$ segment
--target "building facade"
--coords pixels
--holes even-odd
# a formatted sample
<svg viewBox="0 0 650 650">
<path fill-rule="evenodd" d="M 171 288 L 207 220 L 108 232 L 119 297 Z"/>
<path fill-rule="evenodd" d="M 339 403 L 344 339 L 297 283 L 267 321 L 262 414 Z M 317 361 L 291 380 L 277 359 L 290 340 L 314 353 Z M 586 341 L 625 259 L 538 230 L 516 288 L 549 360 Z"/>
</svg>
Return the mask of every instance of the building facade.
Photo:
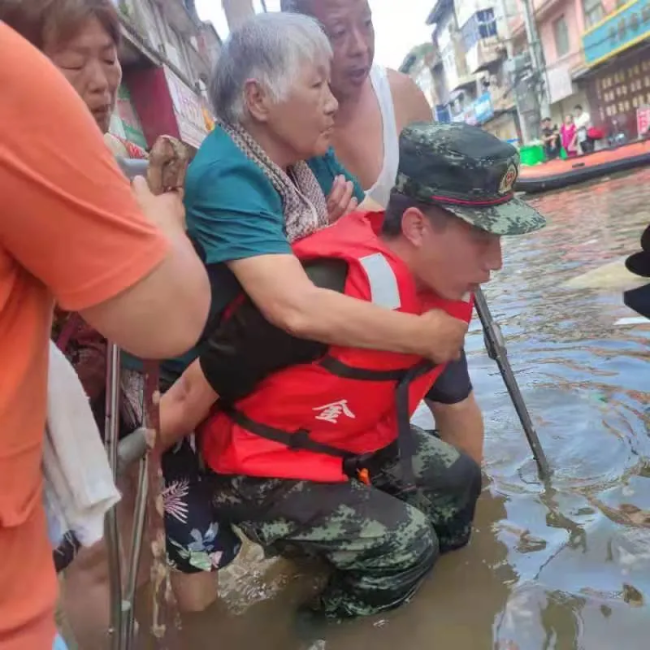
<svg viewBox="0 0 650 650">
<path fill-rule="evenodd" d="M 650 105 L 650 0 L 533 0 L 532 5 L 546 64 L 546 81 L 552 119 L 558 124 L 578 103 L 589 111 L 593 122 L 607 137 L 622 133 L 630 140 L 638 135 L 638 120 L 644 118 Z M 516 53 L 524 53 L 528 47 L 525 25 L 520 13 L 512 26 Z"/>
<path fill-rule="evenodd" d="M 415 46 L 406 57 L 399 69 L 399 71 L 410 76 L 424 94 L 433 111 L 433 108 L 440 103 L 434 77 L 434 69 L 437 64 L 439 58 L 434 43 L 430 42 Z"/>
<path fill-rule="evenodd" d="M 452 118 L 480 124 L 503 139 L 513 139 L 512 132 L 520 125 L 527 141 L 538 136 L 540 119 L 549 115 L 557 125 L 579 104 L 590 112 L 594 126 L 600 129 L 607 138 L 622 133 L 628 140 L 637 137 L 650 119 L 650 0 L 527 0 L 532 21 L 527 22 L 524 0 L 437 0 L 427 22 L 433 26 L 433 42 L 439 50 L 448 97 L 441 99 Z M 540 53 L 541 65 L 537 70 L 531 51 Z M 454 38 L 463 46 L 453 48 Z"/>
<path fill-rule="evenodd" d="M 124 45 L 119 55 L 124 72 L 122 85 L 119 90 L 117 108 L 111 124 L 110 132 L 122 141 L 146 151 L 152 146 L 157 137 L 163 134 L 172 135 L 196 149 L 212 127 L 213 123 L 206 96 L 207 82 L 219 55 L 221 41 L 213 26 L 200 20 L 194 6 L 194 0 L 114 0 L 121 17 Z"/>
<path fill-rule="evenodd" d="M 504 140 L 519 141 L 521 137 L 514 93 L 505 67 L 508 56 L 508 38 L 504 31 L 505 13 L 502 2 L 491 0 L 439 0 L 434 6 L 428 18 L 428 24 L 433 26 L 432 40 L 439 54 L 440 64 L 439 68 L 444 78 L 436 84 L 445 88 L 446 94 L 439 97 L 440 103 L 438 110 L 439 117 L 448 117 L 452 121 L 461 121 L 481 126 Z"/>
<path fill-rule="evenodd" d="M 583 3 L 589 4 L 592 0 L 530 0 L 545 63 L 544 80 L 546 97 L 540 99 L 542 104 L 547 103 L 549 108 L 544 111 L 549 114 L 538 117 L 551 117 L 554 123 L 559 124 L 575 105 L 579 104 L 587 108 L 589 103 L 585 91 L 574 81 L 574 76 L 583 66 L 583 58 L 581 48 L 581 35 L 585 27 L 585 15 Z M 529 39 L 524 20 L 523 5 L 521 0 L 516 0 L 518 8 L 515 16 L 510 19 L 514 51 L 515 55 L 521 55 L 529 51 Z"/>
<path fill-rule="evenodd" d="M 650 0 L 633 0 L 617 6 L 612 2 L 604 5 L 605 14 L 598 20 L 587 25 L 582 35 L 582 46 L 585 66 L 578 76 L 578 82 L 584 89 L 591 107 L 591 114 L 594 124 L 611 137 L 621 134 L 628 140 L 650 133 Z"/>
</svg>

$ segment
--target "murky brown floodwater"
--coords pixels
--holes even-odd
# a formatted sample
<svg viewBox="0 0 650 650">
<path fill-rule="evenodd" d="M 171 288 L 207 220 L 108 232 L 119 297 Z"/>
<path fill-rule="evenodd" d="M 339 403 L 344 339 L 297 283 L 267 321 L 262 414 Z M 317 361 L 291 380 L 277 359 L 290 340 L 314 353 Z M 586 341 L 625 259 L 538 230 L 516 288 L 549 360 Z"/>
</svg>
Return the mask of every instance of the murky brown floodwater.
<svg viewBox="0 0 650 650">
<path fill-rule="evenodd" d="M 549 226 L 539 234 L 505 243 L 505 269 L 486 290 L 493 311 L 507 338 L 510 358 L 555 474 L 550 490 L 539 484 L 529 449 L 495 364 L 488 360 L 477 321 L 472 328 L 468 348 L 475 389 L 486 418 L 486 486 L 478 508 L 475 534 L 468 549 L 444 557 L 412 603 L 389 615 L 335 627 L 312 650 L 487 650 L 492 648 L 527 650 L 646 650 L 650 642 L 650 325 L 614 325 L 619 318 L 634 315 L 622 305 L 621 289 L 607 277 L 603 287 L 579 288 L 564 283 L 637 249 L 642 227 L 650 221 L 650 169 L 633 174 L 532 200 L 549 218 Z M 313 587 L 314 575 L 283 562 L 262 562 L 256 548 L 250 548 L 248 559 L 223 576 L 223 602 L 204 615 L 185 619 L 182 648 L 227 648 L 231 650 L 297 650 L 302 647 L 290 629 L 296 605 Z"/>
</svg>

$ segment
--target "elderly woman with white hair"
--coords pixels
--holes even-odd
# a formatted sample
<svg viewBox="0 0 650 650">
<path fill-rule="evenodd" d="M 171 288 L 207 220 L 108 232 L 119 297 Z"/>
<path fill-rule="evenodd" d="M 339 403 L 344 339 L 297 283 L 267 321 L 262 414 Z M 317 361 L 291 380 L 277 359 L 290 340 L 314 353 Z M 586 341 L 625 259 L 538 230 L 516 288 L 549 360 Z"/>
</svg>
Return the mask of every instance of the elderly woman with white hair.
<svg viewBox="0 0 650 650">
<path fill-rule="evenodd" d="M 313 286 L 291 249 L 291 242 L 324 227 L 357 205 L 350 193 L 363 202 L 362 192 L 336 159 L 329 143 L 338 104 L 329 89 L 331 46 L 316 20 L 302 15 L 271 13 L 256 16 L 231 35 L 224 47 L 209 91 L 220 123 L 204 142 L 188 171 L 185 199 L 189 232 L 201 249 L 213 280 L 213 313 L 217 318 L 242 288 L 271 322 L 297 336 L 342 345 L 417 354 L 441 363 L 457 355 L 465 332 L 439 311 L 419 317 L 392 311 Z M 342 175 L 348 178 L 347 194 L 339 185 Z"/>
<path fill-rule="evenodd" d="M 206 139 L 188 170 L 185 194 L 188 231 L 202 254 L 212 282 L 212 316 L 208 329 L 219 323 L 228 305 L 244 290 L 268 321 L 295 336 L 336 345 L 415 354 L 443 364 L 460 353 L 466 326 L 438 310 L 416 317 L 314 286 L 292 251 L 291 243 L 333 223 L 365 200 L 358 183 L 339 164 L 329 144 L 338 105 L 329 88 L 332 51 L 328 39 L 315 19 L 301 15 L 273 13 L 258 15 L 240 27 L 225 43 L 209 90 L 220 123 Z M 188 365 L 200 353 L 201 345 L 190 356 L 163 364 L 163 373 L 170 383 L 182 377 L 163 398 L 161 408 L 162 434 L 171 447 L 206 418 L 217 397 L 202 373 L 198 360 Z M 177 575 L 177 594 L 185 594 L 189 609 L 203 609 L 215 595 L 214 582 L 204 576 L 190 582 Z M 210 521 L 198 528 L 210 529 Z M 194 542 L 188 551 L 198 551 Z"/>
</svg>

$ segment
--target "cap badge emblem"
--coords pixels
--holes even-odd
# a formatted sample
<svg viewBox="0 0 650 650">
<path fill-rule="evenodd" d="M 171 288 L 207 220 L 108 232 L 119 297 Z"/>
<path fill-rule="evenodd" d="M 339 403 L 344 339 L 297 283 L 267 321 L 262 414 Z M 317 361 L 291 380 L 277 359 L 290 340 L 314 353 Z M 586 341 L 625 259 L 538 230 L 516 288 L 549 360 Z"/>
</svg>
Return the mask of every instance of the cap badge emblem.
<svg viewBox="0 0 650 650">
<path fill-rule="evenodd" d="M 501 181 L 497 192 L 501 195 L 506 195 L 512 192 L 513 188 L 518 176 L 518 172 L 517 168 L 514 164 L 510 164 L 506 172 Z"/>
</svg>

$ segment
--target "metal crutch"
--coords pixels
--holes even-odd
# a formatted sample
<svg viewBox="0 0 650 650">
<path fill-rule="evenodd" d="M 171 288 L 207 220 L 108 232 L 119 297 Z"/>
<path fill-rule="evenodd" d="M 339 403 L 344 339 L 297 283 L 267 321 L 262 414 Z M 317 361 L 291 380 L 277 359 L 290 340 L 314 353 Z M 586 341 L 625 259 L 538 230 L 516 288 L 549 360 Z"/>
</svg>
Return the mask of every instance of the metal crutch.
<svg viewBox="0 0 650 650">
<path fill-rule="evenodd" d="M 135 644 L 135 596 L 142 553 L 142 546 L 147 513 L 148 465 L 146 431 L 145 427 L 141 427 L 121 440 L 118 449 L 118 474 L 124 473 L 134 462 L 139 462 L 138 483 L 136 498 L 136 503 L 124 600 L 126 604 L 123 624 L 126 630 L 125 635 L 126 650 L 130 650 Z"/>
<path fill-rule="evenodd" d="M 147 492 L 148 488 L 147 473 L 148 459 L 145 448 L 139 462 L 138 485 L 129 561 L 126 589 L 124 600 L 128 605 L 123 623 L 125 630 L 125 649 L 130 650 L 135 646 L 135 597 L 137 585 L 137 578 L 139 571 L 142 553 L 142 546 L 147 510 Z"/>
<path fill-rule="evenodd" d="M 493 318 L 482 290 L 479 288 L 475 294 L 475 307 L 484 331 L 486 347 L 490 358 L 496 362 L 523 428 L 537 465 L 539 475 L 541 480 L 545 482 L 549 479 L 552 473 L 518 384 L 508 358 L 504 337 L 499 326 Z"/>
<path fill-rule="evenodd" d="M 124 603 L 122 595 L 122 582 L 119 531 L 117 517 L 117 511 L 114 506 L 107 513 L 105 519 L 105 532 L 108 556 L 110 588 L 110 621 L 109 634 L 111 650 L 125 650 L 126 644 L 123 611 Z M 120 349 L 114 344 L 109 342 L 107 349 L 105 425 L 105 434 L 106 448 L 114 479 L 117 480 L 118 466 L 119 409 L 120 405 Z"/>
</svg>

